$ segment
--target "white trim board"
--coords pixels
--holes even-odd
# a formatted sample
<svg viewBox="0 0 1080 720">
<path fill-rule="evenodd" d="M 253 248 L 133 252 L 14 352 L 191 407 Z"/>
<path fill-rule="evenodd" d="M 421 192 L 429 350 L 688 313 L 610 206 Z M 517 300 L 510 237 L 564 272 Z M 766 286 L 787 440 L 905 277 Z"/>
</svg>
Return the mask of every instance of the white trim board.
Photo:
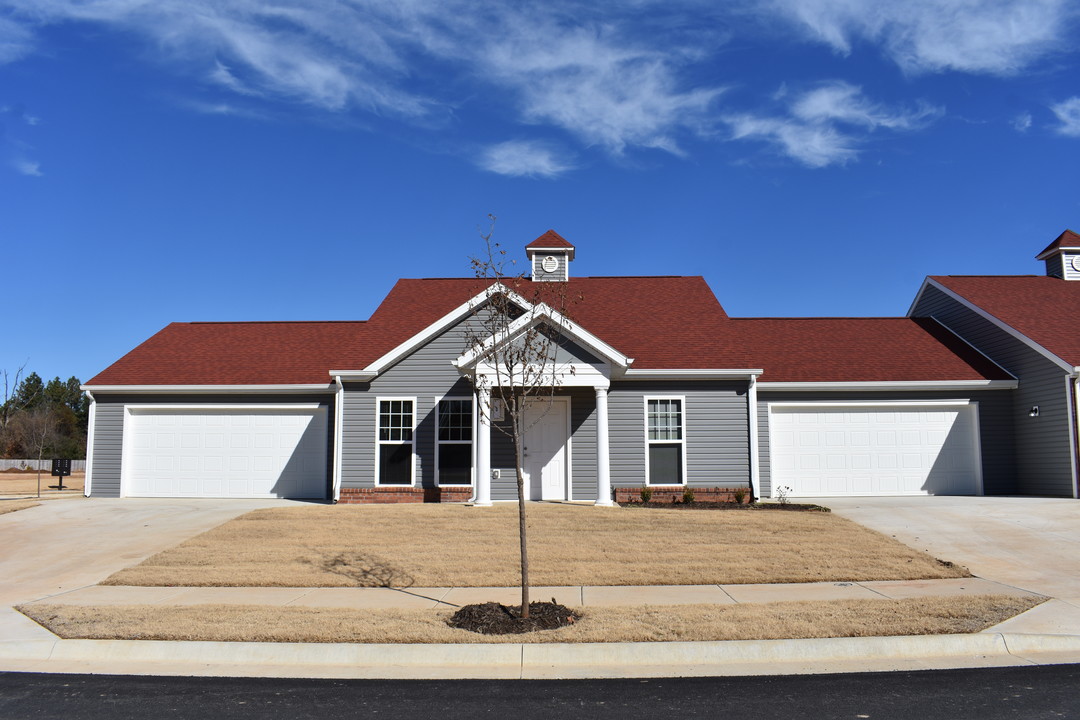
<svg viewBox="0 0 1080 720">
<path fill-rule="evenodd" d="M 850 391 L 914 390 L 929 391 L 1013 389 L 1018 387 L 1018 380 L 966 380 L 962 381 L 894 381 L 810 382 L 776 382 L 762 381 L 757 383 L 760 392 L 779 391 L 798 391 L 802 392 L 819 391 L 835 392 Z"/>
<path fill-rule="evenodd" d="M 228 385 L 81 385 L 80 390 L 104 393 L 151 394 L 155 393 L 170 394 L 180 393 L 197 394 L 231 393 L 242 394 L 264 393 L 269 394 L 331 394 L 336 392 L 336 385 L 329 384 Z"/>
</svg>

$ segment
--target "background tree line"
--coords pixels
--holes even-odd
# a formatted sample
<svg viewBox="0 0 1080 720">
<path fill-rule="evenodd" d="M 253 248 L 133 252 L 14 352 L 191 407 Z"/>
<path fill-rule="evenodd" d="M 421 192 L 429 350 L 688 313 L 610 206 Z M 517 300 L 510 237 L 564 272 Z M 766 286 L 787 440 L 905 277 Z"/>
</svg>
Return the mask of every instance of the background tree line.
<svg viewBox="0 0 1080 720">
<path fill-rule="evenodd" d="M 11 378 L 6 370 L 2 372 L 4 394 L 0 406 L 0 457 L 26 459 L 60 458 L 85 459 L 89 407 L 89 400 L 80 389 L 81 381 L 74 376 L 65 381 L 57 377 L 47 383 L 33 371 L 20 379 L 22 368 Z"/>
</svg>

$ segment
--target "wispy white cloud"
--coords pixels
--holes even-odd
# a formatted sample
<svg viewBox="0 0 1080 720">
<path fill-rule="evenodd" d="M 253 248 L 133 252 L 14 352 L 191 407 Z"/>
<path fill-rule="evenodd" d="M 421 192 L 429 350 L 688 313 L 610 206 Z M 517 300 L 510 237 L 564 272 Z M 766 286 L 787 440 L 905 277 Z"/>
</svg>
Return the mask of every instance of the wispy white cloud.
<svg viewBox="0 0 1080 720">
<path fill-rule="evenodd" d="M 1015 130 L 1021 133 L 1026 133 L 1031 127 L 1033 123 L 1033 116 L 1028 112 L 1023 112 L 1012 119 L 1012 125 Z"/>
<path fill-rule="evenodd" d="M 553 126 L 617 155 L 632 146 L 679 152 L 680 137 L 705 133 L 719 88 L 686 86 L 680 72 L 704 54 L 702 49 L 682 40 L 686 32 L 661 39 L 643 35 L 633 16 L 643 8 L 663 8 L 662 4 L 641 0 L 635 8 L 591 7 L 572 0 L 508 5 L 494 0 L 285 0 L 271 4 L 255 0 L 108 0 L 0 0 L 30 23 L 57 23 L 72 20 L 101 23 L 146 38 L 148 50 L 227 91 L 303 103 L 334 112 L 357 109 L 422 121 L 435 109 L 455 102 L 447 88 L 467 87 L 469 96 L 499 99 L 494 103 L 521 123 Z"/>
<path fill-rule="evenodd" d="M 1061 47 L 1070 35 L 1068 31 L 1077 14 L 1075 3 L 1065 0 L 907 0 L 901 2 L 879 2 L 868 0 L 771 0 L 765 7 L 769 13 L 778 13 L 792 21 L 812 38 L 846 55 L 858 41 L 880 44 L 886 55 L 907 72 L 937 72 L 949 70 L 1002 75 L 1014 74 L 1039 58 Z"/>
<path fill-rule="evenodd" d="M 264 120 L 269 118 L 267 113 L 251 108 L 224 101 L 216 101 L 210 102 L 197 99 L 186 99 L 177 102 L 182 106 L 201 114 L 227 116 Z"/>
<path fill-rule="evenodd" d="M 538 141 L 515 140 L 499 143 L 485 148 L 476 162 L 480 167 L 494 173 L 510 176 L 527 176 L 553 178 L 574 168 L 573 164 L 550 146 Z"/>
<path fill-rule="evenodd" d="M 735 115 L 725 118 L 731 127 L 732 139 L 753 139 L 766 141 L 774 145 L 785 155 L 811 168 L 820 168 L 832 165 L 843 165 L 857 157 L 856 141 L 828 125 L 810 124 L 790 118 L 762 117 L 750 115 Z"/>
<path fill-rule="evenodd" d="M 880 127 L 897 130 L 908 130 L 921 127 L 943 114 L 943 109 L 921 101 L 915 109 L 898 108 L 890 109 L 865 97 L 860 87 L 843 82 L 831 82 L 808 92 L 794 102 L 791 111 L 796 118 L 812 123 L 840 122 L 872 129 Z"/>
<path fill-rule="evenodd" d="M 12 161 L 11 166 L 19 173 L 27 176 L 40 177 L 44 175 L 40 168 L 40 163 L 22 159 Z"/>
<path fill-rule="evenodd" d="M 7 18 L 0 17 L 0 64 L 8 63 L 18 59 L 30 53 L 33 48 L 33 35 L 27 27 Z"/>
<path fill-rule="evenodd" d="M 774 99 L 789 102 L 784 112 L 767 115 L 745 113 L 728 115 L 725 119 L 731 129 L 731 137 L 738 140 L 753 139 L 765 141 L 787 156 L 809 167 L 818 168 L 834 165 L 842 165 L 857 159 L 867 134 L 877 129 L 907 131 L 920 129 L 941 116 L 944 109 L 923 102 L 912 108 L 890 108 L 867 98 L 859 87 L 843 82 L 831 82 L 794 96 L 785 87 L 783 92 L 774 93 Z"/>
<path fill-rule="evenodd" d="M 739 76 L 718 62 L 717 49 L 738 33 L 756 33 L 782 17 L 808 37 L 848 54 L 860 43 L 874 43 L 909 72 L 952 70 L 1004 74 L 1015 72 L 1060 45 L 1072 17 L 1067 0 L 909 0 L 892 4 L 867 0 L 742 0 L 718 6 L 698 0 L 634 0 L 629 3 L 585 3 L 580 0 L 440 0 L 97 0 L 0 0 L 0 49 L 7 37 L 25 54 L 38 27 L 72 21 L 94 23 L 142 40 L 146 56 L 204 82 L 207 99 L 187 104 L 197 112 L 258 117 L 253 107 L 300 105 L 339 119 L 359 112 L 427 128 L 482 114 L 495 121 L 557 129 L 577 143 L 617 156 L 642 147 L 683 155 L 695 139 L 723 137 L 718 129 L 730 128 L 732 138 L 761 138 L 811 168 L 854 160 L 867 132 L 919 130 L 942 112 L 927 103 L 892 108 L 871 101 L 850 83 L 830 83 L 800 94 L 783 86 L 771 100 L 759 95 L 767 109 L 735 106 L 728 89 Z M 540 177 L 566 172 L 566 159 L 543 145 L 490 145 L 483 156 L 494 166 L 514 167 L 510 157 Z M 483 120 L 462 130 L 464 135 L 492 134 Z M 742 22 L 754 12 L 770 23 Z"/>
<path fill-rule="evenodd" d="M 1073 97 L 1051 106 L 1052 111 L 1060 122 L 1056 129 L 1059 134 L 1071 137 L 1080 137 L 1080 97 Z"/>
<path fill-rule="evenodd" d="M 610 24 L 563 29 L 550 19 L 526 15 L 504 17 L 505 33 L 498 33 L 473 58 L 489 77 L 513 90 L 525 122 L 550 124 L 571 132 L 588 144 L 600 146 L 619 154 L 628 146 L 657 148 L 679 153 L 678 133 L 700 133 L 709 127 L 714 101 L 723 91 L 720 87 L 686 88 L 679 82 L 678 71 L 687 59 L 678 53 L 667 53 L 624 35 Z"/>
</svg>

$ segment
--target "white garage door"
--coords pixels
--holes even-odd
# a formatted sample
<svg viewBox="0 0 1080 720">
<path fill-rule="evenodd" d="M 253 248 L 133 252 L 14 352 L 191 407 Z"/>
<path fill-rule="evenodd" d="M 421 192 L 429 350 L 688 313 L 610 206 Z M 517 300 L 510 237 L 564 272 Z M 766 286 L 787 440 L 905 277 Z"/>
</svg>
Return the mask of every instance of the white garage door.
<svg viewBox="0 0 1080 720">
<path fill-rule="evenodd" d="M 967 495 L 980 493 L 981 471 L 977 435 L 976 406 L 967 404 L 948 406 L 775 406 L 770 408 L 771 479 L 774 497 L 779 486 L 790 487 L 790 496 L 909 495 Z"/>
<path fill-rule="evenodd" d="M 248 406 L 224 408 L 129 408 L 126 420 L 123 467 L 125 495 L 150 497 L 325 498 L 327 483 L 327 412 L 325 407 L 311 406 L 293 408 Z"/>
</svg>

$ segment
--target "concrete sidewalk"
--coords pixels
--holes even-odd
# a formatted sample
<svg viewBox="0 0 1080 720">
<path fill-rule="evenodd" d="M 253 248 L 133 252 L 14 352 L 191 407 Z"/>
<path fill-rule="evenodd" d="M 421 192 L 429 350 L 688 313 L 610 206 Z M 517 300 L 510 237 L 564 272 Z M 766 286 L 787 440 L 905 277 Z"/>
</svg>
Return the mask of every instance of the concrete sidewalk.
<svg viewBox="0 0 1080 720">
<path fill-rule="evenodd" d="M 504 587 L 408 588 L 291 588 L 269 587 L 152 587 L 95 585 L 48 596 L 34 601 L 38 603 L 84 605 L 197 605 L 220 604 L 368 609 L 389 608 L 426 609 L 450 609 L 467 604 L 492 601 L 507 604 L 520 604 L 520 589 Z M 978 578 L 934 580 L 671 586 L 609 586 L 531 587 L 532 600 L 553 600 L 569 607 L 597 607 L 654 605 L 763 603 L 802 600 L 893 599 L 927 596 L 1003 594 L 1033 596 L 1038 594 Z"/>
</svg>

